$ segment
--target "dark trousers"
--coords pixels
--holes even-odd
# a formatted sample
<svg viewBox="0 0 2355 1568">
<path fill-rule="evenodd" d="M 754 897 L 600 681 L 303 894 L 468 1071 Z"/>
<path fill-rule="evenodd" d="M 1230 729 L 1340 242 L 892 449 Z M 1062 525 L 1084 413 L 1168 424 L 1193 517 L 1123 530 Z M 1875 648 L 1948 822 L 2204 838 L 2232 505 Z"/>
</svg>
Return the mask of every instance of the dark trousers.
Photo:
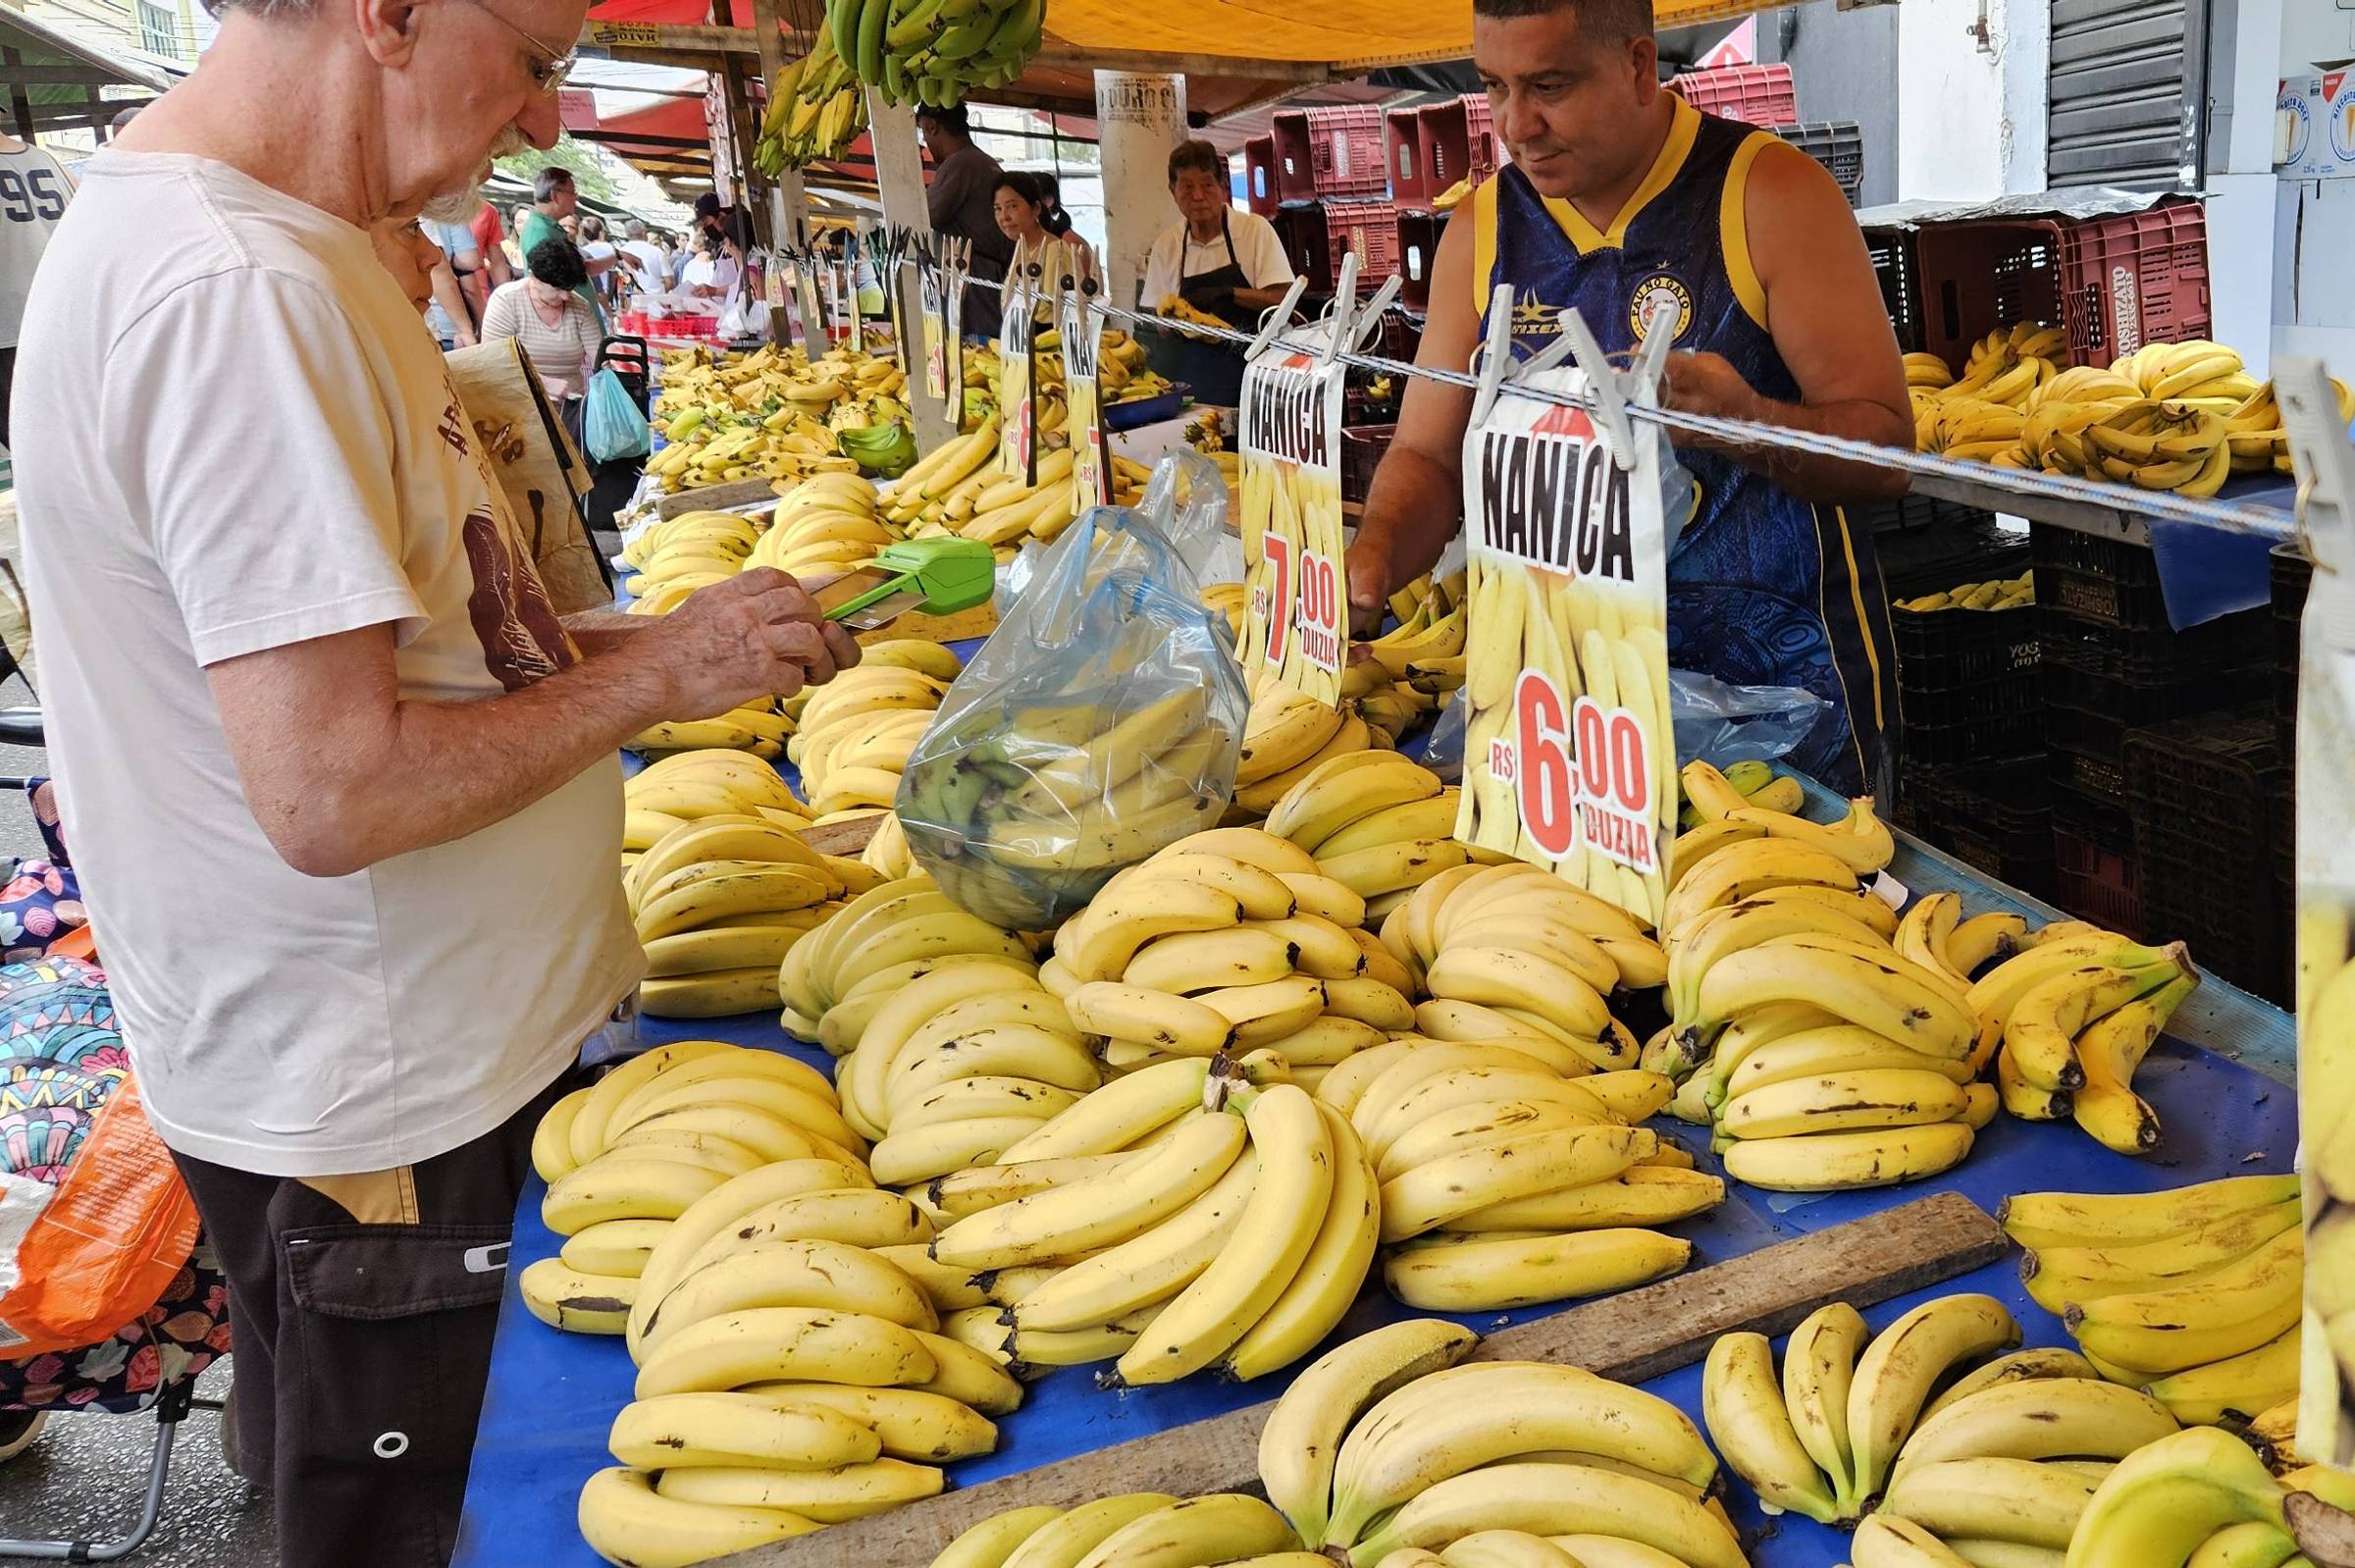
<svg viewBox="0 0 2355 1568">
<path fill-rule="evenodd" d="M 529 1139 L 542 1114 L 573 1084 L 568 1074 L 493 1133 L 423 1163 L 387 1172 L 314 1178 L 264 1176 L 176 1155 L 230 1283 L 236 1442 L 247 1479 L 272 1487 L 282 1568 L 445 1568 L 454 1545 L 505 1273 L 515 1205 L 529 1169 Z"/>
</svg>

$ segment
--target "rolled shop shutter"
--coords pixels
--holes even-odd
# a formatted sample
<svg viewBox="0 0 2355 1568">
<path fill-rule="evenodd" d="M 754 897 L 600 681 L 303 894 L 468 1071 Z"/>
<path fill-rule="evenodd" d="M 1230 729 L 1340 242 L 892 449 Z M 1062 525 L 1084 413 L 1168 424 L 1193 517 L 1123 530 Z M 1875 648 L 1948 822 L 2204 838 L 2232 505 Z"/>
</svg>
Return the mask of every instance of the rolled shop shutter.
<svg viewBox="0 0 2355 1568">
<path fill-rule="evenodd" d="M 2104 185 L 2140 189 L 2197 188 L 2204 164 L 2210 0 L 2054 0 L 2051 23 L 2047 170 L 2050 188 Z"/>
</svg>

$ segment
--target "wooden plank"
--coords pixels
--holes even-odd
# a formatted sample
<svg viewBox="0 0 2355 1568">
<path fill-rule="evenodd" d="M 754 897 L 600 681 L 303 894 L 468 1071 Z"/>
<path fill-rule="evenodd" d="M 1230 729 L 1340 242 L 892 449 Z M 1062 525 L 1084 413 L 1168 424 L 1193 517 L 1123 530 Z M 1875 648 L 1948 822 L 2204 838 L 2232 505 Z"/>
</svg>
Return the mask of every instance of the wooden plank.
<svg viewBox="0 0 2355 1568">
<path fill-rule="evenodd" d="M 657 516 L 665 520 L 693 511 L 725 509 L 762 501 L 772 502 L 778 497 L 773 482 L 766 479 L 748 479 L 684 491 L 664 496 L 656 503 Z"/>
<path fill-rule="evenodd" d="M 807 829 L 801 835 L 805 843 L 816 853 L 855 860 L 865 852 L 882 818 L 877 814 Z"/>
<path fill-rule="evenodd" d="M 1676 1278 L 1506 1330 L 1482 1341 L 1475 1359 L 1562 1361 L 1628 1383 L 1640 1382 L 1700 1360 L 1720 1333 L 1749 1330 L 1777 1334 L 1833 1300 L 1865 1307 L 1958 1277 L 2003 1257 L 2011 1244 L 1991 1218 L 1961 1193 L 1941 1193 Z M 1256 1448 L 1272 1405 L 1261 1404 L 726 1559 L 739 1568 L 921 1568 L 961 1531 L 1003 1510 L 1039 1503 L 1063 1507 L 1121 1492 L 1154 1490 L 1184 1496 L 1227 1490 L 1257 1490 Z"/>
<path fill-rule="evenodd" d="M 1031 63 L 1032 69 L 1091 75 L 1097 69 L 1135 73 L 1235 78 L 1299 84 L 1321 84 L 1336 79 L 1335 70 L 1329 62 L 1233 57 L 1198 52 L 1083 49 L 1050 37 Z M 585 21 L 577 41 L 583 47 L 628 52 L 631 58 L 646 50 L 710 54 L 759 54 L 759 42 L 753 27 Z M 813 35 L 789 26 L 780 30 L 789 47 L 806 53 Z M 983 92 L 983 99 L 996 102 L 995 93 Z"/>
</svg>

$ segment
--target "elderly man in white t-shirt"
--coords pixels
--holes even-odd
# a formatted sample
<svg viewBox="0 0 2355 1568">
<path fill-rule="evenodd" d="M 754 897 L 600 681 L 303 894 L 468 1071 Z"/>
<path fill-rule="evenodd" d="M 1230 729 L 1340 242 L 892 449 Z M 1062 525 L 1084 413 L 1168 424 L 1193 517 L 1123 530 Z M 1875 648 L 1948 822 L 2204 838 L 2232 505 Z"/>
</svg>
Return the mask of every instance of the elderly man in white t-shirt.
<svg viewBox="0 0 2355 1568">
<path fill-rule="evenodd" d="M 605 614 L 560 621 L 426 329 L 371 249 L 368 229 L 466 185 L 492 150 L 548 144 L 584 0 L 214 0 L 222 29 L 195 72 L 95 159 L 31 290 L 18 367 L 17 479 L 51 740 L 77 858 L 149 1115 L 179 1160 L 233 1282 L 238 1432 L 246 1471 L 275 1484 L 282 1562 L 306 1568 L 440 1568 L 451 1551 L 532 1125 L 642 971 L 613 868 L 623 811 L 616 748 L 651 721 L 696 717 L 829 678 L 858 654 L 789 577 L 762 570 L 704 591 L 660 621 Z"/>
</svg>

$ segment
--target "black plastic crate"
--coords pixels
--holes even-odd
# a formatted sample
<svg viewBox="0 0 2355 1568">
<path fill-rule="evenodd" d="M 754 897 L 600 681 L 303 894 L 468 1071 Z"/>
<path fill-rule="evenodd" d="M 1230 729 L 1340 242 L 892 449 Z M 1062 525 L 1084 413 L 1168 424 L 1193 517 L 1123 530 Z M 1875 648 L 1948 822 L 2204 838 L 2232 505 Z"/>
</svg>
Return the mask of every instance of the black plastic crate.
<svg viewBox="0 0 2355 1568">
<path fill-rule="evenodd" d="M 2072 745 L 2065 727 L 2053 724 L 2048 716 L 2046 736 L 2050 760 L 2050 777 L 2053 785 L 2122 811 L 2126 799 L 2125 773 L 2121 759 Z"/>
<path fill-rule="evenodd" d="M 2009 712 L 1989 713 L 1947 724 L 1928 724 L 1915 718 L 1914 698 L 1906 697 L 1902 744 L 1905 755 L 1920 762 L 1945 764 L 1981 762 L 1992 757 L 2009 757 L 2032 750 L 2040 743 L 2040 712 L 2031 706 Z"/>
<path fill-rule="evenodd" d="M 2108 661 L 2077 656 L 2055 656 L 2039 666 L 2038 677 L 2045 712 L 2045 733 L 2050 744 L 2123 763 L 2128 733 L 2134 729 L 2234 707 L 2258 698 L 2265 672 L 2255 668 L 2217 670 L 2183 681 L 2148 684 L 2120 675 Z"/>
<path fill-rule="evenodd" d="M 2097 923 L 2125 936 L 2140 939 L 2145 933 L 2141 878 L 2138 864 L 2130 851 L 2119 851 L 2061 823 L 2057 815 L 2052 835 L 2055 887 L 2053 902 L 2068 914 Z"/>
<path fill-rule="evenodd" d="M 2125 629 L 2166 629 L 2170 625 L 2155 558 L 2148 546 L 2099 537 L 2070 529 L 2036 523 L 2030 530 L 2031 552 L 2036 570 L 2039 605 L 2085 620 Z"/>
<path fill-rule="evenodd" d="M 1865 231 L 1866 242 L 1887 312 L 1903 352 L 1922 351 L 1924 342 L 1924 315 L 1915 239 L 1912 230 L 1875 229 Z"/>
<path fill-rule="evenodd" d="M 1864 170 L 1864 149 L 1860 126 L 1854 121 L 1807 123 L 1775 127 L 1775 132 L 1825 166 L 1845 192 L 1852 207 L 1858 205 Z"/>
<path fill-rule="evenodd" d="M 1394 423 L 1343 429 L 1341 436 L 1341 494 L 1344 503 L 1362 503 L 1367 499 L 1374 474 L 1390 446 L 1397 428 Z"/>
<path fill-rule="evenodd" d="M 2120 680 L 2151 688 L 2182 683 L 2228 670 L 2251 675 L 2253 693 L 2262 688 L 2272 653 L 2265 606 L 2224 616 L 2177 633 L 2164 625 L 2131 629 L 2089 621 L 2043 604 L 2044 568 L 2038 567 L 2038 631 L 2043 644 L 2041 661 L 2067 663 L 2111 674 Z"/>
<path fill-rule="evenodd" d="M 2051 791 L 2041 758 L 2025 757 L 1982 767 L 1950 769 L 1935 775 L 1930 794 L 1936 838 L 1947 852 L 2011 886 L 2042 898 L 2052 893 Z"/>
<path fill-rule="evenodd" d="M 2130 808 L 2143 878 L 2145 918 L 2155 935 L 2190 942 L 2196 962 L 2235 984 L 2278 998 L 2289 920 L 2289 904 L 2273 863 L 2276 801 L 2285 765 L 2273 723 L 2265 714 L 2177 722 L 2135 732 L 2127 744 Z"/>
<path fill-rule="evenodd" d="M 1876 534 L 1872 546 L 1886 592 L 1892 601 L 1950 589 L 1958 584 L 2015 577 L 2030 568 L 2027 541 L 2019 530 L 2002 525 L 1993 513 L 1956 506 L 1934 518 L 1933 526 Z"/>
<path fill-rule="evenodd" d="M 2007 610 L 1951 608 L 1923 612 L 1892 607 L 1891 619 L 1901 686 L 1908 694 L 1986 687 L 1992 683 L 2032 684 L 2039 655 L 2038 620 L 2026 605 Z"/>
<path fill-rule="evenodd" d="M 1845 510 L 1852 525 L 1863 525 L 1876 536 L 1901 533 L 1916 533 L 1936 528 L 1975 526 L 1982 522 L 1993 524 L 1994 513 L 1951 499 L 1910 492 L 1896 499 L 1850 506 Z M 1886 551 L 1890 547 L 1885 543 L 1878 548 Z"/>
<path fill-rule="evenodd" d="M 2046 799 L 2055 829 L 2067 828 L 2079 838 L 2122 854 L 2131 855 L 2134 844 L 2131 818 L 2123 805 L 2102 800 L 2071 788 L 2058 779 L 2051 779 Z"/>
<path fill-rule="evenodd" d="M 2276 716 L 2285 754 L 2293 754 L 2301 650 L 2302 613 L 2311 583 L 2312 566 L 2295 543 L 2285 543 L 2271 550 L 2271 610 L 2274 640 L 2274 685 Z"/>
</svg>

